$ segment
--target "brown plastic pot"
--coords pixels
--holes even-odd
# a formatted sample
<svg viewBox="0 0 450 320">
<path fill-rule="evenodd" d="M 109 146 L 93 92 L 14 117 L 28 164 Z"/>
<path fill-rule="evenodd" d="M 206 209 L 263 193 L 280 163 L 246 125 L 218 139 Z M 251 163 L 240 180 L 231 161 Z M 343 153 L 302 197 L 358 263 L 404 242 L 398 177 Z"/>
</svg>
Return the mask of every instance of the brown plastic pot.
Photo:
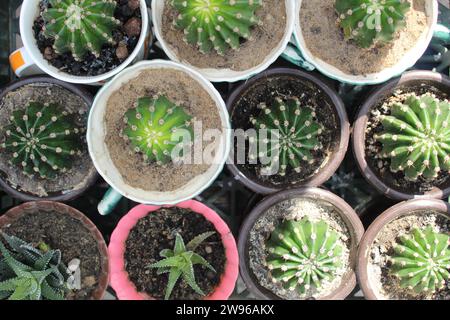
<svg viewBox="0 0 450 320">
<path fill-rule="evenodd" d="M 84 214 L 72 207 L 61 203 L 49 201 L 39 201 L 37 202 L 28 202 L 13 208 L 6 212 L 4 215 L 0 216 L 0 229 L 6 225 L 13 224 L 16 220 L 25 215 L 42 211 L 50 211 L 69 216 L 81 222 L 84 227 L 88 230 L 97 243 L 97 248 L 100 255 L 100 260 L 101 272 L 98 279 L 98 283 L 97 287 L 93 292 L 91 296 L 91 300 L 101 300 L 105 294 L 109 281 L 109 263 L 107 246 L 102 235 L 95 225 Z"/>
<path fill-rule="evenodd" d="M 354 270 L 356 266 L 357 251 L 359 243 L 364 233 L 364 228 L 360 220 L 355 212 L 344 200 L 332 193 L 322 189 L 309 187 L 307 188 L 302 188 L 286 190 L 269 196 L 262 200 L 250 213 L 245 220 L 241 228 L 239 235 L 238 247 L 240 260 L 240 274 L 249 291 L 259 299 L 272 300 L 279 300 L 280 298 L 270 291 L 260 285 L 257 279 L 254 275 L 249 264 L 248 243 L 249 234 L 255 223 L 267 210 L 276 204 L 283 201 L 294 198 L 306 198 L 320 200 L 327 202 L 336 207 L 341 214 L 342 218 L 350 232 L 350 236 L 352 240 L 350 251 L 351 269 L 344 276 L 342 280 L 341 286 L 328 296 L 321 298 L 321 300 L 340 300 L 344 299 L 352 292 L 356 285 L 356 276 Z"/>
<path fill-rule="evenodd" d="M 292 186 L 293 187 L 316 187 L 321 185 L 325 182 L 335 173 L 345 156 L 348 147 L 350 132 L 350 126 L 344 104 L 342 100 L 335 91 L 317 76 L 311 73 L 289 68 L 275 68 L 263 72 L 243 83 L 233 91 L 227 100 L 227 105 L 230 115 L 233 115 L 235 104 L 254 84 L 268 78 L 287 75 L 305 80 L 317 86 L 329 98 L 330 102 L 334 105 L 336 114 L 339 121 L 340 133 L 338 145 L 330 156 L 330 159 L 314 176 L 307 180 Z M 228 169 L 232 172 L 236 179 L 254 192 L 266 195 L 281 191 L 284 188 L 280 188 L 264 185 L 242 172 L 235 164 L 231 155 L 227 164 Z M 232 124 L 233 129 L 237 129 Z"/>
<path fill-rule="evenodd" d="M 398 88 L 411 86 L 421 84 L 430 84 L 450 95 L 450 79 L 444 75 L 435 72 L 427 71 L 411 71 L 403 74 L 400 78 L 394 79 L 376 89 L 363 104 L 360 109 L 353 127 L 352 140 L 353 152 L 359 168 L 367 181 L 381 193 L 394 200 L 405 200 L 417 198 L 431 198 L 442 199 L 450 195 L 450 185 L 443 188 L 434 187 L 433 189 L 423 194 L 409 194 L 389 186 L 374 172 L 367 162 L 366 158 L 365 147 L 366 129 L 369 118 L 370 111 L 381 101 L 394 93 Z"/>
<path fill-rule="evenodd" d="M 383 299 L 377 292 L 374 285 L 371 281 L 370 272 L 368 269 L 368 264 L 371 247 L 379 232 L 389 223 L 403 216 L 410 215 L 412 212 L 426 210 L 432 210 L 444 214 L 450 219 L 450 204 L 440 200 L 434 199 L 415 199 L 396 204 L 381 214 L 369 227 L 361 240 L 358 252 L 357 265 L 357 274 L 358 282 L 363 292 L 366 299 L 373 300 L 379 300 Z"/>
<path fill-rule="evenodd" d="M 59 201 L 64 202 L 72 200 L 80 196 L 96 182 L 98 178 L 98 172 L 93 171 L 84 184 L 84 185 L 75 190 L 67 192 L 51 195 L 47 197 L 39 197 L 32 194 L 20 191 L 12 187 L 4 178 L 0 173 L 0 188 L 2 189 L 12 197 L 24 201 L 38 201 L 42 200 L 53 201 Z M 23 86 L 38 83 L 50 84 L 62 87 L 81 97 L 88 106 L 92 106 L 93 101 L 93 97 L 91 93 L 85 89 L 76 85 L 68 83 L 46 76 L 33 76 L 14 81 L 3 88 L 0 92 L 0 101 L 10 92 L 15 90 Z"/>
</svg>

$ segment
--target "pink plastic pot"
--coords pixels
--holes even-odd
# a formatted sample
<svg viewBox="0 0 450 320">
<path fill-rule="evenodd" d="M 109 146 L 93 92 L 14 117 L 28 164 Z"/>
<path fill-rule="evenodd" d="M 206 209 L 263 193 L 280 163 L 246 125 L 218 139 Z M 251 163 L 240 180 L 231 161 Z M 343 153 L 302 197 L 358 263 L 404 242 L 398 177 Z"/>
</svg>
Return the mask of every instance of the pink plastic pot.
<svg viewBox="0 0 450 320">
<path fill-rule="evenodd" d="M 108 250 L 109 250 L 111 279 L 110 284 L 115 291 L 119 300 L 152 300 L 154 298 L 145 293 L 138 292 L 136 287 L 131 281 L 125 268 L 125 263 L 124 256 L 126 248 L 126 241 L 131 231 L 141 218 L 143 218 L 161 208 L 160 206 L 142 205 L 138 205 L 122 218 L 112 234 Z M 178 204 L 174 207 L 193 210 L 192 211 L 202 215 L 215 226 L 216 231 L 220 234 L 225 249 L 226 261 L 226 266 L 219 285 L 205 300 L 226 300 L 233 292 L 238 275 L 239 265 L 239 258 L 235 240 L 229 228 L 216 212 L 199 202 L 194 200 L 190 200 Z"/>
</svg>

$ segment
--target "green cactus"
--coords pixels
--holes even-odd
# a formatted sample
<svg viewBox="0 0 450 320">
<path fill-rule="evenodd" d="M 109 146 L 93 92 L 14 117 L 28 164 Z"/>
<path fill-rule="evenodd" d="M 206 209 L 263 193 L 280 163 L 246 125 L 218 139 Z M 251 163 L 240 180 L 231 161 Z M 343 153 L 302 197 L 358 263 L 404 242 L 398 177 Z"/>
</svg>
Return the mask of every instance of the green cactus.
<svg viewBox="0 0 450 320">
<path fill-rule="evenodd" d="M 68 290 L 67 281 L 70 275 L 66 267 L 61 261 L 61 252 L 58 250 L 50 250 L 43 252 L 29 244 L 18 238 L 1 233 L 11 250 L 7 249 L 1 240 L 0 243 L 0 251 L 2 256 L 0 258 L 0 300 L 6 299 L 13 300 L 63 300 L 65 295 Z"/>
<path fill-rule="evenodd" d="M 117 4 L 117 0 L 49 0 L 50 6 L 41 14 L 44 21 L 43 34 L 47 37 L 55 40 L 53 47 L 56 53 L 60 53 L 71 52 L 75 60 L 80 61 L 88 51 L 98 57 L 103 45 L 108 43 L 113 44 L 112 31 L 122 23 L 118 19 L 114 18 L 114 14 Z"/>
<path fill-rule="evenodd" d="M 24 173 L 31 176 L 38 175 L 42 178 L 54 179 L 59 172 L 67 172 L 72 166 L 74 156 L 81 155 L 81 141 L 80 134 L 86 130 L 77 126 L 74 119 L 73 114 L 61 110 L 60 106 L 53 104 L 32 102 L 23 110 L 18 110 L 14 111 L 10 119 L 11 123 L 5 128 L 5 140 L 0 146 L 0 150 L 3 149 L 12 154 L 11 163 L 20 167 Z"/>
<path fill-rule="evenodd" d="M 379 134 L 374 135 L 375 139 L 383 144 L 382 156 L 391 160 L 390 168 L 392 172 L 403 171 L 407 180 L 414 181 L 420 176 L 429 181 L 434 180 L 442 170 L 450 171 L 450 129 L 449 125 L 450 119 L 450 102 L 446 100 L 440 100 L 430 93 L 419 96 L 410 93 L 404 103 L 395 103 L 390 106 L 391 114 L 380 117 L 384 130 Z"/>
<path fill-rule="evenodd" d="M 360 47 L 367 48 L 378 42 L 388 42 L 392 40 L 396 31 L 406 26 L 405 17 L 406 13 L 410 10 L 411 5 L 408 0 L 336 0 L 335 8 L 339 16 L 338 21 L 339 26 L 343 29 L 344 35 L 346 39 L 353 39 Z"/>
<path fill-rule="evenodd" d="M 401 236 L 398 243 L 394 244 L 394 249 L 395 255 L 390 258 L 392 264 L 391 273 L 399 279 L 401 287 L 420 293 L 426 292 L 433 293 L 440 289 L 444 288 L 446 284 L 450 279 L 450 235 L 435 232 L 431 226 L 428 227 L 423 229 L 414 228 L 409 234 Z"/>
<path fill-rule="evenodd" d="M 301 169 L 301 163 L 313 164 L 315 160 L 310 151 L 320 150 L 321 146 L 319 138 L 323 131 L 323 126 L 316 122 L 316 113 L 308 106 L 301 106 L 299 99 L 295 97 L 291 97 L 285 100 L 281 98 L 276 98 L 273 105 L 269 107 L 265 103 L 259 104 L 260 114 L 256 117 L 249 119 L 257 130 L 257 140 L 260 151 L 258 154 L 259 157 L 266 155 L 271 161 L 266 169 L 270 171 L 279 167 L 279 175 L 284 176 L 288 167 L 290 167 L 298 173 Z M 249 158 L 253 160 L 258 156 L 254 153 L 250 153 Z M 265 146 L 266 152 L 261 151 L 261 146 Z M 250 143 L 254 142 L 252 138 Z"/>
<path fill-rule="evenodd" d="M 213 49 L 220 55 L 224 55 L 229 47 L 235 50 L 239 48 L 241 39 L 251 39 L 251 27 L 260 23 L 254 12 L 262 6 L 262 0 L 194 0 L 190 1 L 182 0 L 172 0 L 171 4 L 179 13 L 173 22 L 174 26 L 184 30 L 185 37 L 185 41 L 190 44 L 198 46 L 201 53 L 208 53 Z"/>
<path fill-rule="evenodd" d="M 197 236 L 185 245 L 183 238 L 180 234 L 176 233 L 175 245 L 173 250 L 169 249 L 162 250 L 160 254 L 164 259 L 147 267 L 149 268 L 158 269 L 157 271 L 158 275 L 169 273 L 168 282 L 165 295 L 165 300 L 168 300 L 176 284 L 180 277 L 197 293 L 203 296 L 206 295 L 197 284 L 195 278 L 194 269 L 194 265 L 202 265 L 214 272 L 215 270 L 208 261 L 195 252 L 199 245 L 208 238 L 215 234 L 215 232 L 207 232 Z"/>
<path fill-rule="evenodd" d="M 271 236 L 266 245 L 270 254 L 267 259 L 267 265 L 270 271 L 273 283 L 281 283 L 285 289 L 303 294 L 307 293 L 313 288 L 320 289 L 324 280 L 331 281 L 335 278 L 341 265 L 340 258 L 344 248 L 338 243 L 339 237 L 338 233 L 331 229 L 325 221 L 312 222 L 305 217 L 298 221 L 292 220 L 287 220 L 283 222 L 272 232 Z"/>
<path fill-rule="evenodd" d="M 138 99 L 137 107 L 131 109 L 126 112 L 124 119 L 126 126 L 121 134 L 125 140 L 130 141 L 134 151 L 143 154 L 145 160 L 149 162 L 155 162 L 159 165 L 167 164 L 172 158 L 172 152 L 175 146 L 187 141 L 179 141 L 189 138 L 192 140 L 193 132 L 191 121 L 192 117 L 185 112 L 184 107 L 174 104 L 165 95 L 159 95 L 152 98 L 146 97 Z M 181 131 L 187 135 L 180 135 Z"/>
</svg>

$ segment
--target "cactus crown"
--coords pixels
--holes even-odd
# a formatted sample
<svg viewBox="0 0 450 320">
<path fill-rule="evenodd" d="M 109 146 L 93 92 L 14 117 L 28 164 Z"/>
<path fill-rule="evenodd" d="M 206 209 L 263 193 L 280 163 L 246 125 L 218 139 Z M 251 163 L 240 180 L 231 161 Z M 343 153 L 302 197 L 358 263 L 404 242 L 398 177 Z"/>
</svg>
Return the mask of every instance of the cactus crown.
<svg viewBox="0 0 450 320">
<path fill-rule="evenodd" d="M 405 15 L 409 10 L 411 5 L 408 0 L 336 0 L 335 7 L 338 14 L 339 14 L 338 23 L 343 30 L 346 39 L 353 39 L 360 47 L 367 48 L 378 42 L 387 42 L 392 40 L 396 31 L 405 26 Z"/>
<path fill-rule="evenodd" d="M 60 53 L 71 52 L 75 60 L 81 60 L 88 51 L 98 57 L 103 45 L 107 43 L 114 43 L 112 36 L 112 31 L 120 25 L 120 21 L 114 18 L 114 12 L 117 4 L 117 0 L 49 0 L 50 7 L 45 10 L 42 14 L 45 25 L 43 30 L 45 36 L 55 40 L 53 47 L 56 53 Z"/>
<path fill-rule="evenodd" d="M 8 250 L 1 240 L 0 243 L 0 251 L 2 255 L 0 259 L 0 300 L 4 299 L 15 300 L 63 300 L 66 292 L 68 290 L 66 285 L 69 274 L 67 269 L 61 261 L 61 252 L 58 250 L 52 250 L 42 251 L 16 237 L 7 235 L 2 233 L 3 238 L 12 250 Z"/>
<path fill-rule="evenodd" d="M 312 222 L 305 217 L 298 221 L 290 220 L 286 220 L 273 231 L 267 245 L 269 252 L 267 263 L 269 269 L 274 283 L 282 283 L 283 287 L 288 290 L 293 291 L 297 290 L 301 294 L 305 294 L 313 287 L 319 289 L 322 285 L 324 280 L 331 281 L 337 276 L 337 271 L 341 265 L 340 258 L 343 250 L 342 246 L 338 243 L 339 237 L 338 233 L 331 229 L 325 221 Z"/>
<path fill-rule="evenodd" d="M 159 165 L 166 164 L 172 160 L 172 152 L 176 145 L 181 145 L 188 140 L 192 139 L 193 133 L 191 121 L 192 117 L 185 112 L 183 107 L 172 103 L 164 94 L 153 98 L 145 97 L 138 99 L 137 107 L 131 109 L 126 112 L 124 119 L 126 126 L 122 134 L 125 139 L 131 142 L 133 149 L 136 153 L 142 153 L 146 161 L 155 162 Z"/>
<path fill-rule="evenodd" d="M 0 150 L 4 149 L 12 154 L 12 164 L 22 167 L 24 174 L 30 175 L 38 175 L 42 178 L 53 179 L 58 172 L 65 172 L 72 167 L 72 160 L 74 156 L 81 154 L 81 142 L 79 133 L 85 130 L 76 126 L 72 114 L 65 111 L 61 111 L 59 106 L 52 104 L 31 102 L 25 110 L 15 110 L 10 118 L 11 124 L 5 128 L 5 142 L 0 145 Z"/>
<path fill-rule="evenodd" d="M 382 156 L 391 160 L 390 170 L 394 172 L 403 171 L 407 180 L 415 181 L 420 176 L 430 181 L 436 178 L 441 170 L 450 170 L 450 129 L 449 125 L 450 117 L 450 102 L 446 100 L 439 100 L 433 95 L 428 93 L 421 96 L 410 94 L 404 103 L 395 103 L 390 107 L 391 115 L 381 115 L 383 130 L 380 134 L 374 135 L 375 139 L 383 144 Z"/>
<path fill-rule="evenodd" d="M 435 232 L 431 226 L 424 229 L 415 228 L 408 234 L 400 237 L 399 243 L 394 244 L 394 250 L 395 254 L 390 258 L 393 266 L 391 273 L 400 279 L 400 283 L 401 287 L 413 290 L 417 293 L 428 292 L 435 293 L 438 289 L 442 289 L 450 278 L 450 251 L 449 247 L 450 243 L 450 238 L 448 235 Z"/>
<path fill-rule="evenodd" d="M 177 27 L 184 30 L 185 37 L 185 41 L 193 45 L 197 45 L 201 53 L 208 53 L 213 49 L 220 55 L 224 55 L 229 47 L 236 50 L 240 47 L 240 38 L 250 39 L 251 27 L 259 23 L 257 18 L 254 13 L 262 4 L 262 0 L 193 0 L 189 1 L 183 0 L 172 0 L 171 5 L 177 10 L 179 14 L 172 23 Z"/>
<path fill-rule="evenodd" d="M 164 258 L 164 259 L 147 267 L 158 269 L 157 271 L 158 275 L 169 273 L 168 282 L 165 295 L 165 299 L 168 300 L 172 292 L 175 285 L 180 277 L 197 293 L 203 296 L 206 295 L 197 284 L 195 278 L 193 265 L 203 265 L 215 273 L 215 270 L 208 261 L 195 252 L 199 245 L 208 238 L 212 236 L 216 232 L 207 232 L 197 236 L 185 245 L 184 241 L 181 235 L 177 233 L 175 241 L 175 245 L 173 250 L 169 249 L 162 250 L 159 255 Z"/>
<path fill-rule="evenodd" d="M 310 152 L 321 148 L 321 144 L 319 138 L 323 131 L 323 126 L 316 122 L 316 113 L 308 106 L 301 106 L 299 99 L 294 97 L 284 100 L 281 98 L 276 98 L 274 104 L 270 107 L 263 103 L 259 105 L 260 113 L 256 118 L 252 117 L 250 120 L 257 130 L 258 147 L 265 146 L 267 151 L 267 155 L 271 160 L 268 169 L 279 167 L 279 173 L 282 177 L 286 174 L 286 170 L 289 166 L 297 172 L 301 170 L 300 166 L 302 161 L 310 164 L 314 164 L 314 158 Z M 250 154 L 251 159 L 257 158 L 255 154 Z M 263 156 L 261 149 L 259 156 Z"/>
</svg>

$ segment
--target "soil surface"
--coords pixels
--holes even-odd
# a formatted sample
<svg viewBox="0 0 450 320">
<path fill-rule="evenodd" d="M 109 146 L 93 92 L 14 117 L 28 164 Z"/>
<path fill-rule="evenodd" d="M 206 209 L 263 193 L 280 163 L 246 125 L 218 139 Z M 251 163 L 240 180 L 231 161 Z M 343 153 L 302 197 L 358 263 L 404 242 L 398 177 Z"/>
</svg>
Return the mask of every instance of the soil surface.
<svg viewBox="0 0 450 320">
<path fill-rule="evenodd" d="M 250 164 L 248 157 L 248 145 L 246 145 L 246 155 L 245 164 L 239 164 L 236 158 L 235 163 L 240 171 L 259 184 L 274 188 L 283 188 L 302 184 L 310 179 L 331 160 L 331 156 L 338 147 L 339 143 L 340 131 L 339 119 L 331 100 L 327 95 L 313 83 L 306 80 L 287 75 L 278 75 L 261 79 L 245 91 L 232 107 L 231 117 L 233 130 L 239 128 L 245 130 L 255 128 L 249 119 L 253 116 L 258 116 L 261 111 L 258 107 L 263 102 L 269 106 L 273 104 L 275 98 L 280 97 L 284 99 L 291 97 L 298 97 L 302 106 L 309 106 L 317 113 L 317 122 L 322 124 L 324 127 L 323 133 L 318 137 L 323 147 L 320 149 L 312 152 L 315 161 L 312 165 L 305 161 L 301 160 L 301 171 L 297 172 L 288 166 L 285 177 L 278 174 L 272 175 L 265 175 L 261 174 L 261 170 L 264 166 L 260 164 Z M 242 147 L 235 138 L 234 145 L 235 157 L 242 153 Z"/>
<path fill-rule="evenodd" d="M 315 199 L 305 198 L 295 198 L 280 202 L 268 209 L 255 223 L 250 232 L 247 246 L 248 250 L 250 267 L 254 275 L 261 285 L 282 299 L 289 300 L 295 300 L 318 299 L 323 298 L 333 293 L 344 281 L 348 280 L 348 274 L 351 268 L 350 253 L 356 246 L 348 227 L 342 218 L 339 210 L 330 203 Z M 329 224 L 330 228 L 339 234 L 339 242 L 343 248 L 341 259 L 342 265 L 337 272 L 338 274 L 335 278 L 328 282 L 323 282 L 322 288 L 316 290 L 313 286 L 304 296 L 296 291 L 285 290 L 280 283 L 276 284 L 272 283 L 268 268 L 266 266 L 266 259 L 269 254 L 268 250 L 265 245 L 276 226 L 286 219 L 291 219 L 299 220 L 304 217 L 308 217 L 314 221 L 324 220 Z"/>
<path fill-rule="evenodd" d="M 123 63 L 134 50 L 139 40 L 141 25 L 142 25 L 140 8 L 135 6 L 135 0 L 117 0 L 117 6 L 114 15 L 114 17 L 123 23 L 111 33 L 116 44 L 105 44 L 102 49 L 99 57 L 87 52 L 81 61 L 76 61 L 73 57 L 71 53 L 65 53 L 59 54 L 55 53 L 53 49 L 54 39 L 48 38 L 44 36 L 42 30 L 44 22 L 41 16 L 38 16 L 34 23 L 33 29 L 38 47 L 44 57 L 52 65 L 62 71 L 75 76 L 97 76 L 108 72 L 114 69 Z M 41 13 L 47 8 L 52 8 L 48 0 L 41 0 L 40 5 Z M 129 26 L 133 24 L 135 30 L 130 31 Z"/>
<path fill-rule="evenodd" d="M 143 160 L 143 156 L 135 153 L 129 142 L 119 135 L 125 125 L 123 118 L 126 112 L 136 103 L 139 98 L 148 96 L 152 97 L 156 94 L 164 94 L 171 100 L 184 107 L 187 113 L 202 123 L 203 132 L 195 135 L 195 141 L 200 141 L 202 134 L 208 129 L 217 129 L 223 131 L 218 107 L 207 91 L 195 80 L 183 72 L 175 70 L 161 69 L 144 70 L 135 78 L 129 81 L 111 95 L 108 101 L 105 120 L 107 129 L 106 142 L 111 158 L 127 184 L 133 187 L 151 191 L 158 191 L 163 192 L 176 190 L 182 187 L 195 177 L 204 173 L 210 168 L 210 164 L 196 164 L 194 158 L 191 163 L 177 164 L 171 163 L 164 166 L 159 166 L 154 163 L 147 163 Z M 205 141 L 201 147 L 205 151 L 215 141 Z"/>
<path fill-rule="evenodd" d="M 157 275 L 157 269 L 150 269 L 145 267 L 164 259 L 159 255 L 163 249 L 173 249 L 177 232 L 181 235 L 186 244 L 195 237 L 205 232 L 216 231 L 213 225 L 200 214 L 182 208 L 168 208 L 153 212 L 141 219 L 131 231 L 126 243 L 126 249 L 125 253 L 126 267 L 130 279 L 136 286 L 139 292 L 144 292 L 157 299 L 164 299 L 169 274 Z M 225 250 L 218 232 L 207 239 L 194 251 L 207 260 L 215 268 L 215 273 L 203 266 L 195 265 L 194 270 L 196 281 L 199 286 L 206 295 L 212 293 L 219 284 L 225 268 Z M 175 286 L 170 298 L 172 300 L 196 300 L 204 299 L 180 279 Z"/>
<path fill-rule="evenodd" d="M 98 285 L 98 278 L 101 272 L 101 258 L 97 242 L 88 229 L 86 229 L 80 221 L 65 214 L 51 211 L 40 211 L 35 213 L 29 213 L 20 217 L 11 224 L 4 227 L 1 230 L 6 233 L 20 238 L 36 246 L 41 242 L 45 243 L 55 250 L 57 249 L 61 250 L 62 256 L 62 260 L 67 266 L 70 261 L 74 259 L 80 259 L 81 281 L 81 289 L 72 291 L 65 295 L 67 300 L 86 300 L 91 298 L 91 295 Z"/>
<path fill-rule="evenodd" d="M 368 264 L 369 281 L 375 290 L 383 299 L 398 300 L 410 300 L 414 299 L 419 300 L 429 299 L 436 300 L 450 300 L 450 284 L 445 288 L 433 294 L 429 293 L 425 293 L 418 294 L 411 290 L 401 288 L 398 279 L 390 274 L 391 263 L 387 261 L 388 257 L 394 255 L 393 246 L 398 240 L 401 235 L 409 232 L 414 228 L 418 228 L 422 229 L 431 226 L 439 233 L 450 234 L 450 219 L 437 211 L 429 211 L 417 211 L 411 212 L 389 223 L 379 232 L 370 249 L 370 254 Z"/>
<path fill-rule="evenodd" d="M 365 150 L 367 163 L 375 174 L 387 185 L 395 190 L 409 194 L 422 194 L 431 190 L 435 187 L 444 189 L 450 186 L 450 174 L 446 171 L 441 171 L 438 177 L 432 181 L 428 181 L 421 176 L 414 182 L 406 179 L 404 173 L 400 171 L 395 173 L 391 172 L 390 167 L 391 160 L 388 158 L 382 158 L 382 144 L 374 139 L 374 135 L 379 134 L 383 131 L 383 126 L 380 120 L 380 115 L 390 115 L 390 109 L 389 105 L 396 102 L 402 103 L 406 101 L 407 95 L 411 93 L 415 93 L 419 96 L 428 92 L 435 94 L 439 100 L 449 99 L 450 95 L 450 90 L 446 93 L 431 84 L 424 83 L 420 84 L 404 86 L 398 88 L 387 96 L 380 100 L 378 104 L 374 106 L 370 112 L 365 133 Z"/>
<path fill-rule="evenodd" d="M 22 170 L 17 170 L 17 166 L 11 166 L 8 162 L 11 158 L 10 154 L 6 152 L 0 152 L 0 174 L 5 181 L 16 190 L 36 196 L 41 197 L 47 197 L 66 193 L 83 188 L 88 180 L 95 171 L 94 167 L 88 153 L 86 141 L 83 134 L 82 141 L 83 143 L 81 156 L 74 156 L 73 165 L 72 169 L 65 173 L 60 172 L 54 180 L 42 179 L 37 176 L 31 177 L 23 174 Z M 53 103 L 65 108 L 66 110 L 78 113 L 76 120 L 77 127 L 86 128 L 89 107 L 82 98 L 66 89 L 53 84 L 43 83 L 37 83 L 23 86 L 6 94 L 0 102 L 0 143 L 4 143 L 5 133 L 1 130 L 10 123 L 9 117 L 11 116 L 14 110 L 25 109 L 28 103 L 32 101 L 43 103 Z"/>
<path fill-rule="evenodd" d="M 230 69 L 236 71 L 242 71 L 250 69 L 261 64 L 281 42 L 285 33 L 287 21 L 285 3 L 285 1 L 275 0 L 264 0 L 261 8 L 256 11 L 256 15 L 264 23 L 260 26 L 257 25 L 253 27 L 251 35 L 255 40 L 242 42 L 239 50 L 230 50 L 223 56 L 218 55 L 214 50 L 207 54 L 202 54 L 197 47 L 188 44 L 183 41 L 184 34 L 182 30 L 175 28 L 172 23 L 174 19 L 178 16 L 178 12 L 170 6 L 170 0 L 165 0 L 164 10 L 162 20 L 162 31 L 164 39 L 174 52 L 181 62 L 185 62 L 198 68 Z"/>
<path fill-rule="evenodd" d="M 317 58 L 339 69 L 347 74 L 358 75 L 365 75 L 379 72 L 398 63 L 411 48 L 415 46 L 421 37 L 428 31 L 425 4 L 427 0 L 409 0 L 412 4 L 411 9 L 406 16 L 406 27 L 398 31 L 395 36 L 394 40 L 386 44 L 378 44 L 369 49 L 365 48 L 361 48 L 353 42 L 345 40 L 343 33 L 336 22 L 338 17 L 334 7 L 335 0 L 307 1 L 302 1 L 300 16 L 300 20 L 301 28 L 306 45 L 313 55 Z"/>
</svg>

